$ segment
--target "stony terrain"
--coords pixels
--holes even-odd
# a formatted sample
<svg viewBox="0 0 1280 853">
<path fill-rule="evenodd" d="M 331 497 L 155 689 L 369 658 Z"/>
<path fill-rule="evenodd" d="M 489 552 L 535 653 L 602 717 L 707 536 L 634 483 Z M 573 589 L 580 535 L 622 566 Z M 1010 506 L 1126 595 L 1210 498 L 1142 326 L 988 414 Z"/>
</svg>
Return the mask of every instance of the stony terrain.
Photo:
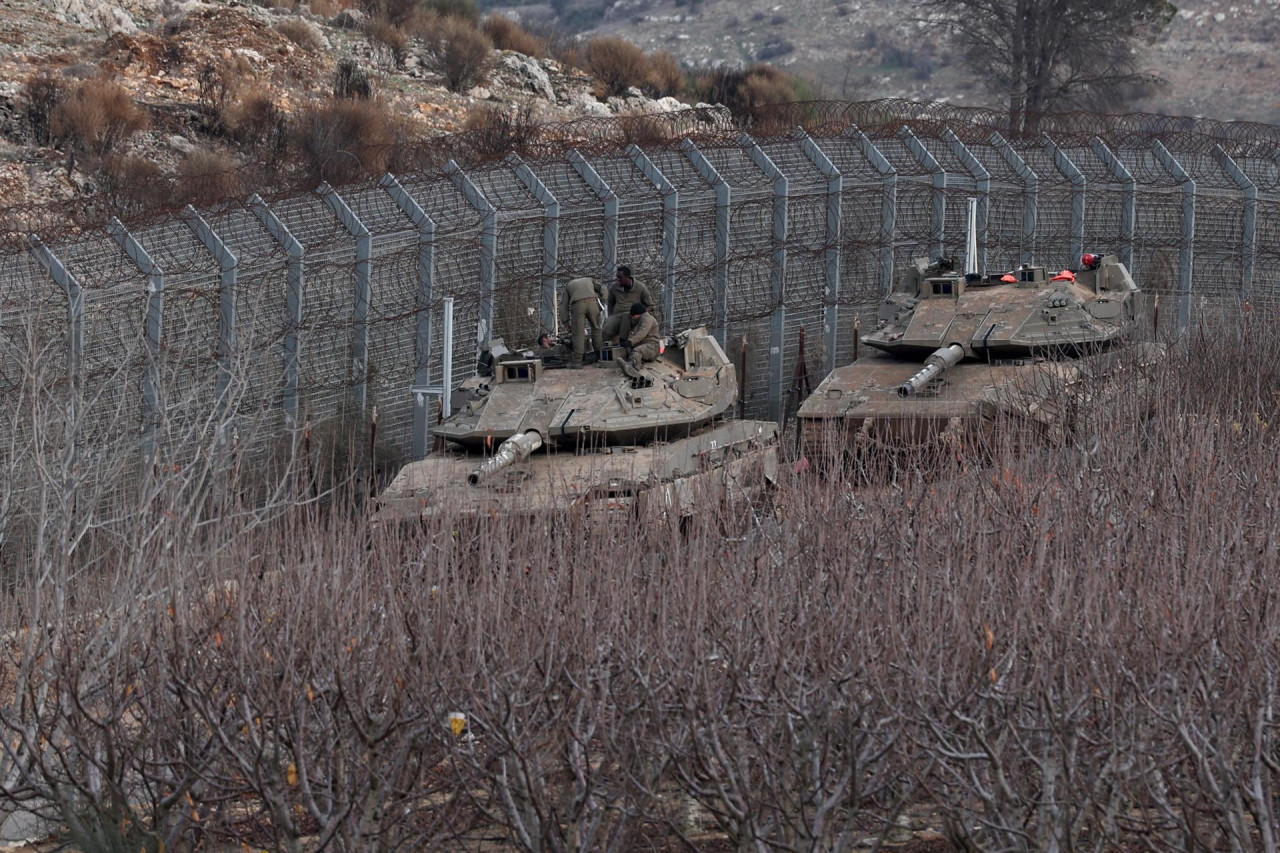
<svg viewBox="0 0 1280 853">
<path fill-rule="evenodd" d="M 26 114 L 25 81 L 46 70 L 69 86 L 101 74 L 122 85 L 149 113 L 149 129 L 131 138 L 119 153 L 152 161 L 168 174 L 194 150 L 218 152 L 244 160 L 233 141 L 209 130 L 201 109 L 214 96 L 232 102 L 239 93 L 267 93 L 286 116 L 332 92 L 335 67 L 341 58 L 353 58 L 373 74 L 375 92 L 414 133 L 425 136 L 457 130 L 471 111 L 485 106 L 505 110 L 527 105 L 535 122 L 555 122 L 588 115 L 634 114 L 685 108 L 673 98 L 653 100 L 632 91 L 621 97 L 597 98 L 597 82 L 581 71 L 548 58 L 534 58 L 509 51 L 497 51 L 487 80 L 460 95 L 447 91 L 438 74 L 428 70 L 423 47 L 413 40 L 399 64 L 364 35 L 359 10 L 338 8 L 335 15 L 319 15 L 306 5 L 274 8 L 229 1 L 122 0 L 122 6 L 103 0 L 0 0 L 0 206 L 62 199 L 93 191 L 84 173 L 67 171 L 62 152 L 34 145 Z M 285 21 L 303 22 L 318 36 L 315 45 L 301 45 L 278 29 Z M 231 91 L 210 93 L 200 77 L 210 67 L 228 73 Z"/>
<path fill-rule="evenodd" d="M 765 59 L 779 66 L 812 75 L 819 93 L 827 97 L 857 99 L 896 96 L 988 106 L 992 99 L 970 75 L 959 68 L 945 29 L 914 20 L 909 4 L 889 0 L 701 0 L 615 0 L 596 30 L 623 35 L 645 47 L 669 49 L 685 62 L 697 65 Z M 1157 43 L 1145 49 L 1149 69 L 1167 81 L 1165 89 L 1131 105 L 1133 109 L 1180 115 L 1203 115 L 1219 119 L 1280 122 L 1280 60 L 1273 55 L 1280 40 L 1280 0 L 1179 0 L 1177 17 Z"/>
</svg>

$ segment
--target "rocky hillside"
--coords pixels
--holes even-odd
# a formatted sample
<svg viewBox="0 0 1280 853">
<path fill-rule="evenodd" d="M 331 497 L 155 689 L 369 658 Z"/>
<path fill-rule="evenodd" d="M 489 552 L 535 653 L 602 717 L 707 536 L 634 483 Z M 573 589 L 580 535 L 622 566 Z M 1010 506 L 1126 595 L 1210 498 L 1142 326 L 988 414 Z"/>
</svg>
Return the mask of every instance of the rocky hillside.
<svg viewBox="0 0 1280 853">
<path fill-rule="evenodd" d="M 992 102 L 977 80 L 961 69 L 945 29 L 919 23 L 912 17 L 910 4 L 894 0 L 700 0 L 617 0 L 608 5 L 594 31 L 623 35 L 644 47 L 671 50 L 684 62 L 695 65 L 762 60 L 811 75 L 824 96 L 855 99 L 897 96 L 985 106 Z M 1280 60 L 1274 55 L 1280 43 L 1280 0 L 1176 0 L 1180 12 L 1157 43 L 1145 49 L 1148 69 L 1167 80 L 1166 88 L 1131 105 L 1136 110 L 1280 123 Z M 547 13 L 541 5 L 522 10 L 527 17 Z"/>
<path fill-rule="evenodd" d="M 309 5 L 268 7 L 221 0 L 208 3 L 172 0 L 0 0 L 0 208 L 91 195 L 111 186 L 146 187 L 151 177 L 201 178 L 263 165 L 285 144 L 309 145 L 310 139 L 295 140 L 298 117 L 320 104 L 335 104 L 335 86 L 355 87 L 379 113 L 336 107 L 371 147 L 410 136 L 425 137 L 457 130 L 477 111 L 519 112 L 524 121 L 553 122 L 589 115 L 635 114 L 683 109 L 686 105 L 672 98 L 651 99 L 632 89 L 611 97 L 592 76 L 549 58 L 537 58 L 511 51 L 493 51 L 475 78 L 450 87 L 430 46 L 398 29 L 382 35 L 360 11 L 329 0 L 315 0 Z M 112 101 L 106 89 L 92 87 L 103 80 L 127 93 Z M 85 102 L 68 118 L 61 104 L 82 95 Z"/>
</svg>

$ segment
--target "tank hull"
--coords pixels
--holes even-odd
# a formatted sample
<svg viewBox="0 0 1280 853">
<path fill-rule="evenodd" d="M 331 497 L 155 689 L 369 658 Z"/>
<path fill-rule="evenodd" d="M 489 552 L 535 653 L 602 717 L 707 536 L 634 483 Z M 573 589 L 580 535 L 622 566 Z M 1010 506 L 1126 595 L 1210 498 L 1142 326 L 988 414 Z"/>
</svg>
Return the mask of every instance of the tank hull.
<svg viewBox="0 0 1280 853">
<path fill-rule="evenodd" d="M 405 467 L 378 499 L 377 519 L 382 523 L 438 518 L 547 515 L 577 511 L 593 514 L 645 517 L 671 514 L 687 516 L 730 495 L 754 496 L 777 477 L 778 429 L 773 422 L 733 421 L 709 426 L 688 437 L 673 441 L 579 451 L 550 448 L 478 485 L 468 485 L 467 476 L 486 456 L 452 447 Z"/>
</svg>

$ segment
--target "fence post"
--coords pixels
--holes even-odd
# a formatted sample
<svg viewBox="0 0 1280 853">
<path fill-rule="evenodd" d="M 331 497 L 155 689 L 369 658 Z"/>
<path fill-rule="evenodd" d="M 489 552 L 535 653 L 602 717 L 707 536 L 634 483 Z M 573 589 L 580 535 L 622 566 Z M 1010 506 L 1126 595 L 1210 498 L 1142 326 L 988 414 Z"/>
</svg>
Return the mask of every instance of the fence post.
<svg viewBox="0 0 1280 853">
<path fill-rule="evenodd" d="M 882 180 L 880 248 L 881 285 L 883 295 L 888 295 L 894 287 L 894 259 L 896 232 L 896 198 L 897 172 L 884 155 L 859 128 L 851 126 L 845 133 L 858 147 L 864 157 L 880 175 Z"/>
<path fill-rule="evenodd" d="M 155 462 L 157 429 L 164 415 L 159 397 L 161 381 L 160 370 L 165 281 L 164 273 L 118 218 L 112 217 L 107 226 L 107 231 L 147 279 L 147 305 L 144 328 L 148 359 L 147 369 L 144 376 L 142 390 L 145 415 L 142 437 L 142 450 L 148 466 Z"/>
<path fill-rule="evenodd" d="M 76 277 L 68 271 L 64 264 L 34 233 L 29 239 L 31 249 L 36 259 L 67 297 L 67 355 L 69 420 L 73 429 L 78 431 L 81 405 L 83 356 L 85 341 L 84 318 L 84 293 Z M 77 454 L 75 436 L 69 436 L 71 452 L 74 458 Z"/>
<path fill-rule="evenodd" d="M 1023 183 L 1023 219 L 1019 263 L 1028 264 L 1034 262 L 1037 213 L 1039 176 L 999 133 L 993 132 L 990 137 L 990 143 L 999 153 L 1004 160 L 1018 175 Z"/>
<path fill-rule="evenodd" d="M 898 138 L 902 140 L 915 158 L 932 176 L 932 194 L 931 240 L 934 245 L 932 252 L 936 257 L 941 257 L 944 252 L 947 173 L 933 156 L 908 127 L 902 126 L 897 133 Z"/>
<path fill-rule="evenodd" d="M 458 191 L 462 193 L 467 202 L 483 217 L 480 261 L 481 279 L 480 322 L 482 327 L 476 337 L 481 350 L 489 350 L 493 335 L 494 302 L 496 287 L 497 217 L 496 209 L 463 171 L 455 161 L 451 160 L 446 164 L 445 172 Z"/>
<path fill-rule="evenodd" d="M 435 252 L 436 223 L 403 187 L 392 173 L 387 173 L 379 183 L 399 209 L 418 229 L 417 287 L 415 297 L 415 357 L 414 378 L 413 441 L 412 452 L 415 459 L 422 459 L 428 452 L 429 413 L 426 408 L 426 397 L 415 390 L 430 385 L 430 364 L 432 353 L 431 309 L 434 296 Z M 442 384 L 448 386 L 453 378 L 446 374 L 442 376 Z"/>
<path fill-rule="evenodd" d="M 304 280 L 304 248 L 258 194 L 254 194 L 248 201 L 249 207 L 264 225 L 271 237 L 285 249 L 288 256 L 286 299 L 286 327 L 284 343 L 284 386 L 282 404 L 287 426 L 292 430 L 299 428 L 299 385 L 301 338 L 305 289 Z"/>
<path fill-rule="evenodd" d="M 220 266 L 218 375 L 216 389 L 218 409 L 224 413 L 228 404 L 227 398 L 236 363 L 237 335 L 236 295 L 238 271 L 238 258 L 192 206 L 188 205 L 181 214 L 181 218 L 200 242 L 213 256 Z"/>
<path fill-rule="evenodd" d="M 1252 297 L 1252 285 L 1255 272 L 1256 254 L 1256 220 L 1258 201 L 1258 189 L 1256 183 L 1252 181 L 1220 145 L 1214 145 L 1213 155 L 1229 178 L 1241 189 L 1244 197 L 1244 215 L 1242 227 L 1242 276 L 1241 297 L 1242 301 L 1249 301 Z"/>
<path fill-rule="evenodd" d="M 731 191 L 729 185 L 691 140 L 685 137 L 680 147 L 701 177 L 715 188 L 716 200 L 716 220 L 715 233 L 716 237 L 715 334 L 722 348 L 727 346 L 728 308 L 728 286 L 731 224 L 730 217 Z"/>
<path fill-rule="evenodd" d="M 1082 256 L 1084 243 L 1086 180 L 1084 175 L 1059 146 L 1048 135 L 1042 135 L 1042 144 L 1046 151 L 1051 155 L 1058 170 L 1067 177 L 1072 187 L 1071 237 L 1070 256 L 1077 261 Z"/>
<path fill-rule="evenodd" d="M 1106 166 L 1118 182 L 1124 186 L 1124 200 L 1122 205 L 1120 258 L 1133 275 L 1137 274 L 1133 261 L 1133 248 L 1136 219 L 1136 196 L 1137 182 L 1128 168 L 1111 150 L 1100 137 L 1094 136 L 1090 144 L 1091 148 L 1100 161 Z"/>
<path fill-rule="evenodd" d="M 567 156 L 571 165 L 582 180 L 586 183 L 603 207 L 602 269 L 600 282 L 607 288 L 613 279 L 618 263 L 618 234 L 620 201 L 617 195 L 576 148 L 571 148 Z"/>
<path fill-rule="evenodd" d="M 626 150 L 636 167 L 661 195 L 663 204 L 663 233 L 662 252 L 664 264 L 663 311 L 663 325 L 668 333 L 674 333 L 676 326 L 674 302 L 675 298 L 678 226 L 679 218 L 679 193 L 652 160 L 636 144 L 629 144 Z"/>
<path fill-rule="evenodd" d="M 823 339 L 826 355 L 825 373 L 835 369 L 837 356 L 839 308 L 839 300 L 841 289 L 840 251 L 842 220 L 843 176 L 814 140 L 803 129 L 797 128 L 792 135 L 798 140 L 805 155 L 827 180 L 824 264 L 827 303 L 824 315 L 824 334 Z"/>
<path fill-rule="evenodd" d="M 1179 332 L 1183 332 L 1189 327 L 1192 293 L 1194 282 L 1194 254 L 1196 199 L 1196 184 L 1181 164 L 1159 140 L 1154 140 L 1153 152 L 1162 165 L 1181 186 L 1182 192 L 1182 238 L 1180 248 L 1180 295 L 1178 316 Z"/>
<path fill-rule="evenodd" d="M 944 139 L 951 151 L 969 172 L 975 182 L 977 193 L 977 205 L 976 226 L 978 246 L 977 268 L 979 273 L 985 274 L 987 269 L 987 250 L 989 239 L 988 227 L 991 177 L 989 173 L 970 150 L 950 128 L 945 128 L 943 134 Z"/>
<path fill-rule="evenodd" d="M 559 224 L 560 206 L 558 201 L 528 165 L 516 153 L 510 153 L 505 161 L 513 170 L 522 183 L 544 208 L 543 257 L 541 303 L 539 309 L 539 321 L 543 330 L 551 332 L 556 329 L 556 301 L 559 237 Z"/>
<path fill-rule="evenodd" d="M 369 345 L 368 318 L 372 299 L 371 284 L 372 235 L 342 197 L 327 183 L 322 183 L 315 192 L 335 214 L 345 229 L 356 241 L 356 261 L 354 271 L 354 282 L 352 320 L 352 365 L 353 395 L 359 411 L 363 412 L 367 409 Z"/>
<path fill-rule="evenodd" d="M 771 419 L 780 423 L 785 413 L 782 403 L 784 376 L 784 334 L 786 322 L 786 301 L 787 245 L 789 226 L 788 208 L 789 180 L 750 135 L 744 134 L 739 139 L 739 144 L 757 167 L 772 183 L 771 287 L 774 304 L 770 322 L 769 356 L 770 360 L 769 390 Z"/>
</svg>

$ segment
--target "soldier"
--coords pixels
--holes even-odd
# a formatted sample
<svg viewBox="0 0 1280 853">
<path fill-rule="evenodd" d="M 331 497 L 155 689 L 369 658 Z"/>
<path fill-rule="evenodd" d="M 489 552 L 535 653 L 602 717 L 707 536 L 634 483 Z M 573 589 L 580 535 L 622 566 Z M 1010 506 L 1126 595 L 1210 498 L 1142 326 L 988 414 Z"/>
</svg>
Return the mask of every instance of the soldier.
<svg viewBox="0 0 1280 853">
<path fill-rule="evenodd" d="M 627 375 L 637 379 L 643 377 L 639 370 L 643 362 L 655 361 L 660 353 L 661 339 L 656 319 L 648 313 L 644 305 L 637 303 L 632 305 L 628 312 L 632 331 L 622 346 L 628 348 L 628 357 L 620 362 L 620 366 Z"/>
<path fill-rule="evenodd" d="M 631 330 L 631 319 L 630 310 L 633 305 L 639 304 L 648 309 L 653 307 L 655 303 L 647 287 L 634 281 L 629 266 L 622 265 L 617 268 L 615 284 L 609 288 L 608 299 L 609 316 L 604 324 L 604 336 L 606 340 L 624 340 L 630 337 Z"/>
<path fill-rule="evenodd" d="M 569 280 L 562 293 L 560 311 L 561 321 L 572 329 L 573 350 L 566 365 L 571 368 L 582 368 L 585 351 L 585 339 L 586 327 L 590 324 L 593 344 L 597 356 L 603 349 L 599 297 L 595 283 L 589 276 Z"/>
</svg>

